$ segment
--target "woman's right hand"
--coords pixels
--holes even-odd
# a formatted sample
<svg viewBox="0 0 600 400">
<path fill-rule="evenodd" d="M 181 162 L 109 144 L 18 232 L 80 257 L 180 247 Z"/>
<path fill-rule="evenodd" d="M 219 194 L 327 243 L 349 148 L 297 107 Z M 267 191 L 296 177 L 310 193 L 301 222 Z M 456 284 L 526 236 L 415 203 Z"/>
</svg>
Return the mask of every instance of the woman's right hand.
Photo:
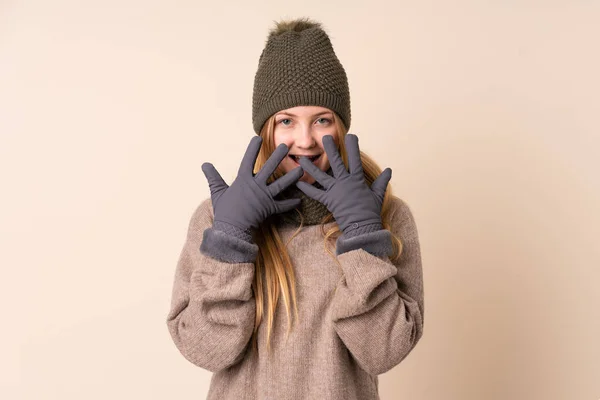
<svg viewBox="0 0 600 400">
<path fill-rule="evenodd" d="M 303 168 L 299 166 L 268 185 L 267 180 L 286 156 L 289 150 L 283 142 L 275 150 L 258 173 L 254 176 L 253 169 L 263 140 L 260 136 L 256 136 L 251 139 L 238 171 L 238 175 L 229 187 L 219 173 L 211 163 L 206 162 L 202 164 L 202 169 L 209 184 L 214 215 L 214 224 L 233 229 L 237 228 L 248 233 L 253 232 L 270 215 L 287 211 L 299 206 L 302 201 L 299 199 L 274 200 L 274 197 L 284 189 L 298 181 L 304 174 Z"/>
</svg>

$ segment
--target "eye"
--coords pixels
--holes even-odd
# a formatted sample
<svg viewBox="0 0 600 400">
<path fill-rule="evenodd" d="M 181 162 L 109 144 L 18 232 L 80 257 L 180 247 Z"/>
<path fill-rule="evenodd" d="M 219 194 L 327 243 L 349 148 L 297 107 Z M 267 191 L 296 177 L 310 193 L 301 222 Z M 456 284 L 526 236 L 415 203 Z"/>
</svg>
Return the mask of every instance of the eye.
<svg viewBox="0 0 600 400">
<path fill-rule="evenodd" d="M 324 124 L 328 124 L 332 122 L 330 119 L 326 118 L 320 118 L 317 120 L 323 120 L 328 121 Z"/>
<path fill-rule="evenodd" d="M 288 118 L 283 118 L 285 119 L 281 119 L 281 120 L 277 122 L 279 123 L 283 123 L 284 120 L 285 121 L 290 121 L 290 119 Z M 289 124 L 285 124 L 284 122 L 284 125 L 288 125 Z"/>
</svg>

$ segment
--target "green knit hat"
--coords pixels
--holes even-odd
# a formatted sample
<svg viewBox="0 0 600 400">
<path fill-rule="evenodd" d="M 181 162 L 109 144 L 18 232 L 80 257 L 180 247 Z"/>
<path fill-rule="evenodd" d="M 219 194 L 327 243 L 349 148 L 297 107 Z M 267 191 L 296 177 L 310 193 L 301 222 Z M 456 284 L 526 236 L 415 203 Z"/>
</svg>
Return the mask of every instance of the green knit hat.
<svg viewBox="0 0 600 400">
<path fill-rule="evenodd" d="M 305 18 L 300 18 L 287 21 L 279 21 L 269 33 L 265 47 L 260 55 L 258 69 L 255 76 L 252 103 L 253 130 L 258 134 L 268 118 L 275 113 L 284 109 L 302 105 L 312 105 L 326 107 L 336 112 L 349 129 L 351 120 L 349 87 L 345 70 L 337 57 L 327 34 L 323 29 L 321 23 Z"/>
</svg>

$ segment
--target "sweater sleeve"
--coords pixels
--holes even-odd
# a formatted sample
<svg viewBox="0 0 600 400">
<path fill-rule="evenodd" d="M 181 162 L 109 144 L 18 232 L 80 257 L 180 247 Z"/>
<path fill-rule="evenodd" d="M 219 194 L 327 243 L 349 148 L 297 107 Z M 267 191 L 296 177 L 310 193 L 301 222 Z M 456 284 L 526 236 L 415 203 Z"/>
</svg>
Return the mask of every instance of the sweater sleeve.
<svg viewBox="0 0 600 400">
<path fill-rule="evenodd" d="M 392 217 L 390 230 L 402 240 L 403 248 L 400 258 L 392 264 L 387 254 L 370 251 L 359 247 L 336 255 L 342 267 L 344 275 L 338 284 L 332 303 L 332 319 L 336 332 L 357 362 L 365 371 L 374 376 L 387 372 L 402 361 L 411 351 L 423 335 L 424 315 L 424 302 L 423 279 L 420 248 L 417 228 L 412 214 L 407 204 L 395 196 L 395 211 Z M 386 249 L 390 231 L 382 230 L 361 235 L 351 238 L 370 244 L 371 249 Z M 372 244 L 377 240 L 382 241 L 378 246 Z"/>
<path fill-rule="evenodd" d="M 183 356 L 192 363 L 209 371 L 216 372 L 238 363 L 243 357 L 253 331 L 255 318 L 255 299 L 251 287 L 255 271 L 254 264 L 242 249 L 257 248 L 242 240 L 234 237 L 227 237 L 226 242 L 217 243 L 218 235 L 206 236 L 213 223 L 213 214 L 210 199 L 206 199 L 195 211 L 189 224 L 187 236 L 176 266 L 170 309 L 167 316 L 167 326 L 174 343 Z M 213 245 L 225 246 L 234 245 L 229 251 L 218 250 L 213 253 L 201 251 L 202 243 L 207 237 L 212 237 Z M 232 258 L 225 262 L 225 254 Z"/>
</svg>

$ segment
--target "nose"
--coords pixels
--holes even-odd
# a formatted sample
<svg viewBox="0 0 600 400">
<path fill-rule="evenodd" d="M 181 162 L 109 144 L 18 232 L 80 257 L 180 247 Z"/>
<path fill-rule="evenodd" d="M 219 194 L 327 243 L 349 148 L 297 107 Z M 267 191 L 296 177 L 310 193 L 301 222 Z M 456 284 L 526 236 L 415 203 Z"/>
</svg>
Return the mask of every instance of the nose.
<svg viewBox="0 0 600 400">
<path fill-rule="evenodd" d="M 314 147 L 316 143 L 313 133 L 310 126 L 308 127 L 304 127 L 300 129 L 295 139 L 295 143 L 296 147 L 301 148 L 306 148 L 308 149 Z"/>
</svg>

